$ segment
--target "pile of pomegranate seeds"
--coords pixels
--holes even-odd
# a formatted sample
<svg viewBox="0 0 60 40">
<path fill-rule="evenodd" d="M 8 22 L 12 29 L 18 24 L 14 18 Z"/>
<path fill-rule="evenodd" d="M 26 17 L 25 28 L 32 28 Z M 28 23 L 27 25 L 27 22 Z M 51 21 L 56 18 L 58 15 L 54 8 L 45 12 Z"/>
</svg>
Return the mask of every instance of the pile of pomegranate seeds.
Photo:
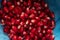
<svg viewBox="0 0 60 40">
<path fill-rule="evenodd" d="M 3 26 L 4 24 L 4 32 L 7 33 L 10 38 L 10 40 L 54 40 L 53 30 L 55 25 L 54 17 L 54 13 L 49 10 L 48 5 L 43 1 L 45 0 L 3 0 L 2 2 L 2 6 L 3 6 L 1 10 L 0 11 L 0 22 Z"/>
</svg>

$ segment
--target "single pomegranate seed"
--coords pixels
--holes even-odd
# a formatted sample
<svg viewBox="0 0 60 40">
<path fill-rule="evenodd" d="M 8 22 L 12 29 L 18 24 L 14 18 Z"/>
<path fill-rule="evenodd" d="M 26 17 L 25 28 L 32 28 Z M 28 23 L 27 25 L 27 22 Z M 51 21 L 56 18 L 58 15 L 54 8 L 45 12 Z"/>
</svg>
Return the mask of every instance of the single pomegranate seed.
<svg viewBox="0 0 60 40">
<path fill-rule="evenodd" d="M 8 8 L 6 7 L 4 7 L 4 11 L 7 12 L 8 12 Z"/>
<path fill-rule="evenodd" d="M 12 39 L 13 40 L 17 40 L 17 36 L 15 34 Z"/>
<path fill-rule="evenodd" d="M 20 36 L 19 35 L 18 40 L 21 40 L 24 39 Z"/>
</svg>

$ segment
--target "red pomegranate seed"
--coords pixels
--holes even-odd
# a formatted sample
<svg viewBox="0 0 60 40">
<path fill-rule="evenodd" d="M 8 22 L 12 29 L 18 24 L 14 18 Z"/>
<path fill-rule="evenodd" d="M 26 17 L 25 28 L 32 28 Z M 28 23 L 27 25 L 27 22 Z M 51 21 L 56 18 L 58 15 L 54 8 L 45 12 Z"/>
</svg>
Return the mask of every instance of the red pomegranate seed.
<svg viewBox="0 0 60 40">
<path fill-rule="evenodd" d="M 5 7 L 7 2 L 6 0 L 5 0 L 3 0 L 3 3 L 2 3 Z"/>
<path fill-rule="evenodd" d="M 4 11 L 8 13 L 9 12 L 7 7 L 4 7 Z"/>
<path fill-rule="evenodd" d="M 10 40 L 54 40 L 53 31 L 54 25 L 55 27 L 55 22 L 54 17 L 55 17 L 53 12 L 50 11 L 48 7 L 47 3 L 44 2 L 44 0 L 12 0 L 6 1 L 8 0 L 3 0 L 2 2 L 2 6 L 3 6 L 1 10 L 0 8 L 0 21 L 2 22 L 0 22 L 3 26 L 4 24 L 4 32 L 7 33 L 10 38 Z"/>
<path fill-rule="evenodd" d="M 12 39 L 13 40 L 17 40 L 17 36 L 15 34 Z"/>
<path fill-rule="evenodd" d="M 44 38 L 43 36 L 42 40 L 46 40 L 45 36 Z"/>
<path fill-rule="evenodd" d="M 19 35 L 18 40 L 21 40 L 24 39 L 20 36 Z"/>
<path fill-rule="evenodd" d="M 48 28 L 47 33 L 52 33 L 52 31 L 53 30 L 49 29 Z"/>
<path fill-rule="evenodd" d="M 42 38 L 43 36 L 43 34 L 41 33 L 39 33 L 39 38 Z"/>
</svg>

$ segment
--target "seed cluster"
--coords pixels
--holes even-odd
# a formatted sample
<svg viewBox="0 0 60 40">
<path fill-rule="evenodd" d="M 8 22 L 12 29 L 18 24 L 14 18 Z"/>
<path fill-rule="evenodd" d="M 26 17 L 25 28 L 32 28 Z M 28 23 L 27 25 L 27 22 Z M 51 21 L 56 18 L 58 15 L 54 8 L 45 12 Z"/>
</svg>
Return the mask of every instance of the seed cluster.
<svg viewBox="0 0 60 40">
<path fill-rule="evenodd" d="M 3 0 L 2 2 L 2 6 L 3 6 L 1 10 L 0 11 L 0 22 L 3 26 L 4 24 L 4 32 L 7 33 L 10 38 L 10 40 L 54 40 L 54 38 L 53 31 L 52 31 L 54 28 L 55 24 L 54 17 L 54 13 L 49 10 L 47 3 L 44 2 L 44 0 Z"/>
</svg>

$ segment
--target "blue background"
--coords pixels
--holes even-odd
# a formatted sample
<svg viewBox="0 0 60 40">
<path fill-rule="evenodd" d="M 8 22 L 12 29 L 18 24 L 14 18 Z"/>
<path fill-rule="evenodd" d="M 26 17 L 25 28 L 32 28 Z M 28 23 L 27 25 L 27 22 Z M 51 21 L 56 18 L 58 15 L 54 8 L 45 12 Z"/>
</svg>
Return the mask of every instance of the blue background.
<svg viewBox="0 0 60 40">
<path fill-rule="evenodd" d="M 46 2 L 47 4 L 48 2 L 48 5 L 50 9 L 50 10 L 54 12 L 55 16 L 56 25 L 54 30 L 53 31 L 53 32 L 55 36 L 55 40 L 60 40 L 60 0 L 45 0 Z M 4 34 L 2 25 L 0 23 L 0 40 L 9 40 L 8 36 L 5 34 Z M 1 8 L 1 4 L 0 5 L 0 9 Z M 1 3 L 1 0 L 0 1 L 0 3 Z"/>
</svg>

